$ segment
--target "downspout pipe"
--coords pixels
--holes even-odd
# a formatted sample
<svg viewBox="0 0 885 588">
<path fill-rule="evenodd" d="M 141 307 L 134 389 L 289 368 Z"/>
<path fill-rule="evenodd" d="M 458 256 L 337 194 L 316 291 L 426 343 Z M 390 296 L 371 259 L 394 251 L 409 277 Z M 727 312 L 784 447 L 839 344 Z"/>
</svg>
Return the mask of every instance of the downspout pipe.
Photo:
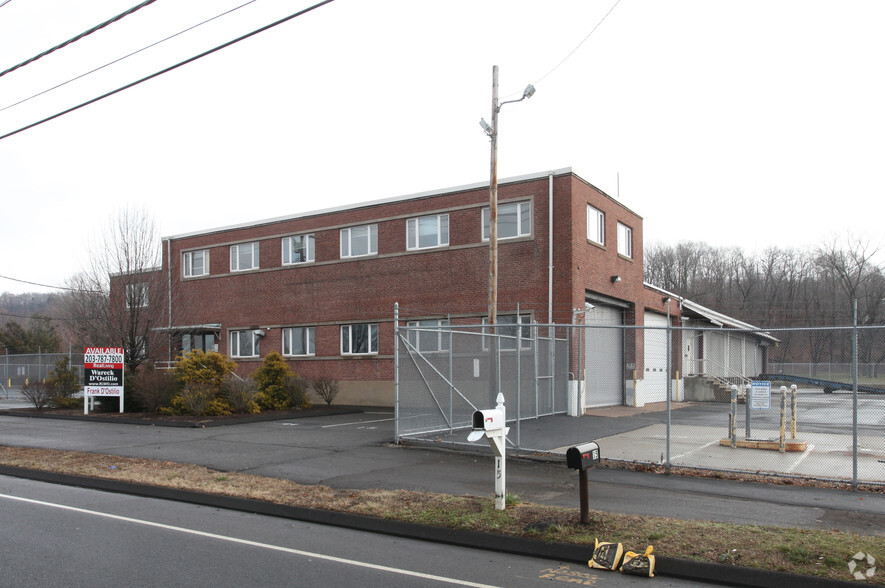
<svg viewBox="0 0 885 588">
<path fill-rule="evenodd" d="M 548 176 L 548 256 L 548 323 L 553 325 L 553 276 L 554 268 L 553 264 L 554 246 L 553 220 L 554 216 L 553 211 L 553 173 Z"/>
</svg>

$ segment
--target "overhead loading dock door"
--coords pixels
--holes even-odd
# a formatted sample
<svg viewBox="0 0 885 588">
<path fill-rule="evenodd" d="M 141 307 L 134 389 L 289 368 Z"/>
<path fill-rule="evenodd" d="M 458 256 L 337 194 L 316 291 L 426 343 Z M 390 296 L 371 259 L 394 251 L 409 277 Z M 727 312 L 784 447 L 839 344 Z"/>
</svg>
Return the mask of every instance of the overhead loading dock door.
<svg viewBox="0 0 885 588">
<path fill-rule="evenodd" d="M 667 378 L 666 369 L 666 331 L 667 321 L 666 316 L 646 311 L 644 317 L 644 366 L 643 375 L 636 374 L 644 379 L 643 388 L 643 402 L 659 402 L 666 401 Z"/>
<path fill-rule="evenodd" d="M 587 407 L 611 406 L 623 404 L 624 373 L 623 344 L 623 328 L 586 328 L 585 333 L 585 363 L 587 388 L 585 401 Z M 619 327 L 623 326 L 622 309 L 597 305 L 585 315 L 585 324 L 597 326 Z"/>
</svg>

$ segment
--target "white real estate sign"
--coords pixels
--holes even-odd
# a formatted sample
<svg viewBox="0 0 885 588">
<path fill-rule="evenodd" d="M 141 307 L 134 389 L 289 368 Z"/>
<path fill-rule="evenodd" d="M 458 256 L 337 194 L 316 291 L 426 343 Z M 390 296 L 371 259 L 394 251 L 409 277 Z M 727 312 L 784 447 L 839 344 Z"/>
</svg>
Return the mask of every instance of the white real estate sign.
<svg viewBox="0 0 885 588">
<path fill-rule="evenodd" d="M 84 352 L 84 414 L 88 414 L 90 397 L 100 396 L 107 397 L 120 397 L 120 412 L 123 412 L 124 360 L 124 351 L 122 347 L 85 347 Z"/>
</svg>

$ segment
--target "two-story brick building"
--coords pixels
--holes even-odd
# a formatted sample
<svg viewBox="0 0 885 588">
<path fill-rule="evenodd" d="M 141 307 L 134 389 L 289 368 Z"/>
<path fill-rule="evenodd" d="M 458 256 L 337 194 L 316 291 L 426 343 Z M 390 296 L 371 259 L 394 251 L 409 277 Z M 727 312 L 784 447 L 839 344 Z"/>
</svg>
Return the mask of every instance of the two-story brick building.
<svg viewBox="0 0 885 588">
<path fill-rule="evenodd" d="M 163 239 L 163 273 L 166 326 L 157 332 L 171 335 L 169 358 L 192 348 L 214 349 L 236 360 L 244 374 L 253 371 L 270 350 L 282 353 L 296 371 L 308 378 L 327 376 L 341 381 L 340 403 L 392 405 L 394 372 L 394 303 L 399 303 L 403 320 L 481 322 L 487 314 L 489 261 L 489 188 L 486 182 L 178 235 Z M 640 325 L 666 316 L 667 306 L 658 292 L 643 285 L 642 218 L 567 168 L 503 180 L 499 184 L 499 258 L 498 322 L 572 323 L 576 310 L 592 304 L 586 323 Z M 641 395 L 646 354 L 644 336 L 601 328 L 588 343 L 605 355 L 607 368 L 589 377 L 587 405 L 620 404 L 628 397 L 627 382 L 638 379 L 635 394 Z M 670 312 L 675 325 L 679 308 L 673 307 Z"/>
</svg>

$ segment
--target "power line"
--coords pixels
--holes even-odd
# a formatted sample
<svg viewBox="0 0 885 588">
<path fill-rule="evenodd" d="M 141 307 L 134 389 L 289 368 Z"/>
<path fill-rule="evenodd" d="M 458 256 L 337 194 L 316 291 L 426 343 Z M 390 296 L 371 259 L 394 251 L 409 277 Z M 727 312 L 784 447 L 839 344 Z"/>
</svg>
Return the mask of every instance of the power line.
<svg viewBox="0 0 885 588">
<path fill-rule="evenodd" d="M 195 61 L 288 21 L 305 14 L 334 1 L 335 0 L 323 0 L 323 1 L 241 36 L 209 50 L 123 86 L 77 105 L 3 135 L 0 138 L 2 140 L 50 121 L 111 96 Z"/>
<path fill-rule="evenodd" d="M 0 73 L 0 77 L 12 72 L 39 59 L 71 44 L 127 16 L 156 1 L 157 0 L 145 0 L 145 1 L 112 18 L 89 29 L 70 39 L 4 71 Z"/>
<path fill-rule="evenodd" d="M 609 10 L 602 18 L 575 48 L 570 51 L 559 63 L 538 79 L 531 85 L 537 85 L 549 76 L 569 59 L 595 32 L 603 23 L 622 0 L 616 0 L 616 1 Z M 520 93 L 514 93 L 501 98 L 508 98 L 511 96 L 517 95 Z"/>
<path fill-rule="evenodd" d="M 182 30 L 169 36 L 107 63 L 47 89 L 19 101 L 0 108 L 1 112 L 52 91 L 119 62 L 174 38 L 208 23 L 242 8 L 257 1 L 258 0 L 250 0 L 245 3 Z"/>
<path fill-rule="evenodd" d="M 49 288 L 54 289 L 76 292 L 95 293 L 102 293 L 99 291 L 89 290 L 44 284 L 10 277 L 8 276 L 0 275 L 0 279 L 4 279 L 20 283 Z"/>
</svg>

